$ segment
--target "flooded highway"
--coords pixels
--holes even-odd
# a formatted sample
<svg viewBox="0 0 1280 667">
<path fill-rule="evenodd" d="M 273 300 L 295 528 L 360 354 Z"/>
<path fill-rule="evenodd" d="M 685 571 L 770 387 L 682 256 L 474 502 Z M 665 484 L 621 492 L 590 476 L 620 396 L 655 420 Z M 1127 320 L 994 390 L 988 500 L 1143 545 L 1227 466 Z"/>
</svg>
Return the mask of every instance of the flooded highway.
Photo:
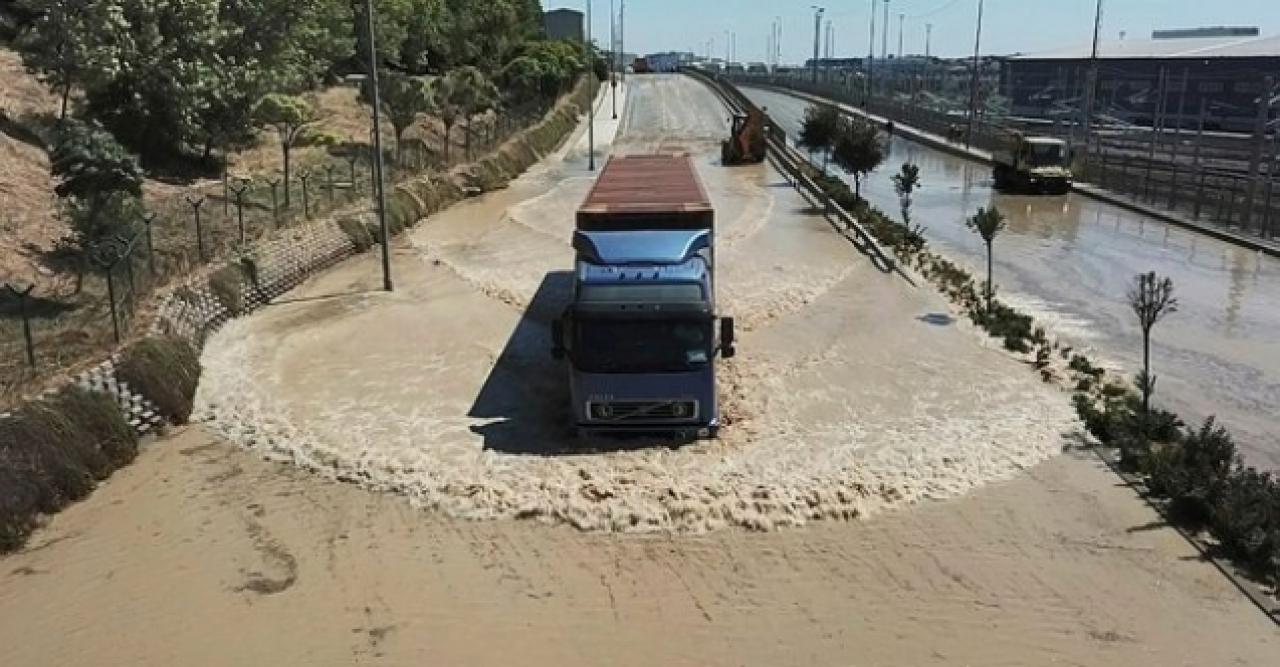
<svg viewBox="0 0 1280 667">
<path fill-rule="evenodd" d="M 1172 278 L 1180 308 L 1153 330 L 1153 369 L 1158 378 L 1155 402 L 1196 421 L 1213 414 L 1232 431 L 1247 462 L 1261 468 L 1280 469 L 1280 281 L 1280 260 L 1076 194 L 1059 197 L 1012 196 L 993 191 L 988 167 L 895 137 L 886 163 L 863 182 L 862 191 L 872 204 L 897 218 L 898 203 L 890 178 L 906 160 L 919 165 L 922 186 L 914 198 L 913 218 L 927 228 L 926 236 L 938 252 L 980 268 L 985 252 L 980 238 L 964 226 L 964 219 L 981 207 L 996 206 L 1008 219 L 1008 227 L 995 241 L 995 281 L 1003 299 L 1031 314 L 1062 340 L 1091 352 L 1095 358 L 1132 376 L 1141 363 L 1141 337 L 1136 321 L 1124 298 L 1135 273 L 1153 271 Z M 743 88 L 749 98 L 766 108 L 791 136 L 797 135 L 807 102 L 780 92 Z"/>
</svg>

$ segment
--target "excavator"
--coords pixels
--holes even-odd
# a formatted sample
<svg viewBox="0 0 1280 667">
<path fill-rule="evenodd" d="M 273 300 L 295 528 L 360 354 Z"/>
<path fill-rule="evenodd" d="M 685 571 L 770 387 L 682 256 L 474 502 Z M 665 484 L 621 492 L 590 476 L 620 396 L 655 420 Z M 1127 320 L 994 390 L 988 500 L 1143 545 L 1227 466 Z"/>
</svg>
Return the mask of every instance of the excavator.
<svg viewBox="0 0 1280 667">
<path fill-rule="evenodd" d="M 722 143 L 722 163 L 726 165 L 748 164 L 762 162 L 766 156 L 765 115 L 759 110 L 752 109 L 744 113 L 735 113 L 731 120 L 731 137 Z"/>
</svg>

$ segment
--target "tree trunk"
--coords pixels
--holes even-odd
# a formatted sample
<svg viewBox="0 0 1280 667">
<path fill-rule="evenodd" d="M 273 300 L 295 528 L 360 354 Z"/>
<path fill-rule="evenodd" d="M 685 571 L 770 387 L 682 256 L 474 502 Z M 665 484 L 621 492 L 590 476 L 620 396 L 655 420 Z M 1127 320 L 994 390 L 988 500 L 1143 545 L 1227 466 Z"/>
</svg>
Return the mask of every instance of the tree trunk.
<svg viewBox="0 0 1280 667">
<path fill-rule="evenodd" d="M 860 175 L 856 173 L 854 174 L 855 184 L 855 200 L 860 200 Z"/>
<path fill-rule="evenodd" d="M 284 207 L 289 210 L 291 203 L 290 193 L 291 171 L 291 147 L 288 141 L 282 141 L 283 166 L 284 176 Z"/>
<path fill-rule="evenodd" d="M 468 161 L 472 161 L 472 119 L 469 113 L 465 121 L 464 139 L 465 153 Z"/>
<path fill-rule="evenodd" d="M 830 154 L 830 148 L 826 148 L 828 149 L 824 149 L 823 171 L 825 175 L 828 170 Z"/>
<path fill-rule="evenodd" d="M 1150 360 L 1150 328 L 1143 328 L 1143 364 L 1144 374 L 1142 390 L 1143 394 L 1143 414 L 1149 414 L 1149 405 L 1151 389 Z"/>
<path fill-rule="evenodd" d="M 403 150 L 402 139 L 405 129 L 397 127 L 395 130 L 395 145 L 396 165 L 403 167 Z"/>
<path fill-rule="evenodd" d="M 63 87 L 61 102 L 60 120 L 65 120 L 67 117 L 69 105 L 69 98 L 71 93 L 72 83 L 70 77 L 68 77 Z"/>
<path fill-rule="evenodd" d="M 987 315 L 989 318 L 992 311 L 993 289 L 993 249 L 991 243 L 987 243 L 987 274 L 986 297 L 986 309 Z"/>
<path fill-rule="evenodd" d="M 454 123 L 446 121 L 444 125 L 443 145 L 444 149 L 444 159 L 446 167 L 450 165 L 451 141 L 451 131 Z"/>
</svg>

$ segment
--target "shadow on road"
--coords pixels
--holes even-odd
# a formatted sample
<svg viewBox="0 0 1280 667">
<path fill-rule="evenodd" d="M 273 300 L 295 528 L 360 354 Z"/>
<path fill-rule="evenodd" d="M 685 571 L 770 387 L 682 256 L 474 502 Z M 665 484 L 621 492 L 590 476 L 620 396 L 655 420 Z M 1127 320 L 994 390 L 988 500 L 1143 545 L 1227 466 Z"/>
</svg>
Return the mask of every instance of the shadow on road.
<svg viewBox="0 0 1280 667">
<path fill-rule="evenodd" d="M 543 455 L 561 453 L 574 443 L 567 421 L 568 391 L 567 376 L 562 363 L 551 358 L 550 322 L 560 314 L 572 298 L 573 272 L 557 271 L 546 274 L 493 366 L 468 413 L 469 417 L 492 421 L 471 429 L 483 437 L 485 449 L 518 454 Z"/>
</svg>

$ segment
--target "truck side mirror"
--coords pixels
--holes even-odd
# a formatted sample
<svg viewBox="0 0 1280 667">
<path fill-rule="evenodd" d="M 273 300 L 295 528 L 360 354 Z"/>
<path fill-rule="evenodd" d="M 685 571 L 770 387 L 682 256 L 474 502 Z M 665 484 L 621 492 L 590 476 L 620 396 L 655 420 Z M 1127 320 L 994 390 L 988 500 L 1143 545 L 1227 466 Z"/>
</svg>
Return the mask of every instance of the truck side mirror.
<svg viewBox="0 0 1280 667">
<path fill-rule="evenodd" d="M 551 355 L 553 359 L 560 360 L 565 357 L 564 334 L 564 324 L 562 319 L 556 319 L 551 324 L 551 330 L 552 344 Z"/>
<path fill-rule="evenodd" d="M 720 338 L 721 356 L 727 359 L 736 356 L 735 337 L 735 325 L 734 318 L 730 317 L 725 317 L 720 319 Z"/>
</svg>

